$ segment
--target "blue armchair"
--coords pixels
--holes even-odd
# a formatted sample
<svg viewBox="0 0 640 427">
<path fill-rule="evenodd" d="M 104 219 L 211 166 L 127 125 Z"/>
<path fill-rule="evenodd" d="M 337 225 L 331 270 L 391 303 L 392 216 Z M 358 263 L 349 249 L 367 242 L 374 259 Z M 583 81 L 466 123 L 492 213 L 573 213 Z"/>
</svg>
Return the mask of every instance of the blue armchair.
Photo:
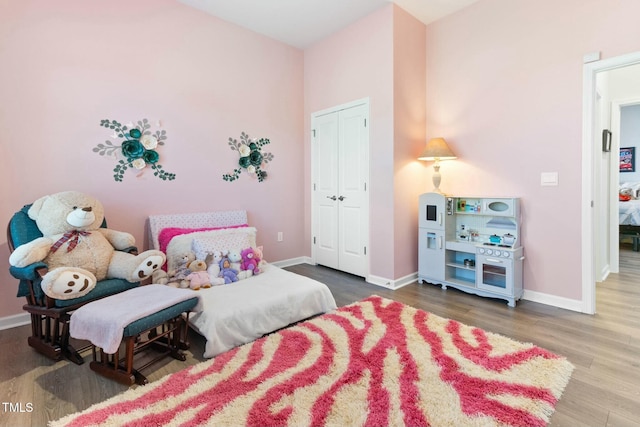
<svg viewBox="0 0 640 427">
<path fill-rule="evenodd" d="M 17 297 L 26 297 L 27 302 L 22 308 L 31 315 L 31 334 L 28 338 L 28 344 L 37 351 L 54 360 L 66 358 L 77 364 L 85 362 L 79 353 L 84 349 L 75 350 L 70 343 L 69 336 L 69 322 L 72 312 L 87 303 L 108 296 L 139 286 L 139 282 L 132 283 L 122 279 L 106 279 L 98 282 L 93 290 L 84 296 L 74 299 L 62 300 L 54 299 L 44 294 L 40 285 L 43 276 L 47 271 L 47 264 L 39 262 L 21 268 L 10 266 L 10 274 L 19 280 Z M 35 222 L 28 215 L 28 211 L 31 205 L 26 205 L 12 216 L 7 228 L 7 241 L 11 253 L 16 247 L 43 236 Z M 137 253 L 137 248 L 127 248 L 126 252 Z M 106 227 L 106 219 L 101 226 Z"/>
</svg>

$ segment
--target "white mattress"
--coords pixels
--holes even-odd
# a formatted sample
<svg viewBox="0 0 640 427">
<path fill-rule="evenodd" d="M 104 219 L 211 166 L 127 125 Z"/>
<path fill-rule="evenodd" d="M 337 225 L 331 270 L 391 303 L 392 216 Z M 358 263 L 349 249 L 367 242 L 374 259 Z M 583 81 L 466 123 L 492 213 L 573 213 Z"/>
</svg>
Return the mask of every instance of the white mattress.
<svg viewBox="0 0 640 427">
<path fill-rule="evenodd" d="M 252 341 L 270 332 L 315 315 L 333 310 L 337 307 L 334 298 L 326 285 L 312 279 L 282 269 L 272 265 L 265 265 L 262 274 L 233 283 L 200 290 L 201 302 L 204 306 L 204 311 L 190 315 L 190 322 L 193 328 L 207 339 L 204 357 L 213 357 L 232 348 Z"/>
<path fill-rule="evenodd" d="M 640 199 L 635 199 L 624 202 L 619 202 L 619 225 L 640 225 Z"/>
</svg>

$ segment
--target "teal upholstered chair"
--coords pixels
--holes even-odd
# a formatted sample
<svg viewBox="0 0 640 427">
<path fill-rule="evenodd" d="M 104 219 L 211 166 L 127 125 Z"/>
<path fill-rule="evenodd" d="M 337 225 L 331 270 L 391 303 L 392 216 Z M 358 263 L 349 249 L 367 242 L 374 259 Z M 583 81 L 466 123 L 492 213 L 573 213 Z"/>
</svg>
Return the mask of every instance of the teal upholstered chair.
<svg viewBox="0 0 640 427">
<path fill-rule="evenodd" d="M 22 268 L 11 266 L 10 271 L 11 275 L 19 280 L 17 297 L 26 297 L 27 302 L 22 308 L 31 315 L 31 334 L 28 339 L 28 344 L 41 353 L 54 360 L 59 360 L 65 357 L 77 364 L 82 364 L 83 360 L 78 351 L 72 347 L 69 341 L 69 320 L 72 312 L 83 305 L 95 300 L 139 286 L 139 283 L 132 283 L 122 279 L 107 279 L 98 282 L 93 290 L 84 296 L 75 299 L 63 300 L 54 299 L 45 295 L 40 285 L 43 276 L 47 271 L 47 265 L 41 261 Z M 26 205 L 11 218 L 7 230 L 7 240 L 11 253 L 16 247 L 43 236 L 35 222 L 29 217 L 27 212 L 31 205 Z M 137 252 L 136 247 L 127 248 L 127 252 Z M 101 227 L 107 227 L 105 219 Z"/>
</svg>

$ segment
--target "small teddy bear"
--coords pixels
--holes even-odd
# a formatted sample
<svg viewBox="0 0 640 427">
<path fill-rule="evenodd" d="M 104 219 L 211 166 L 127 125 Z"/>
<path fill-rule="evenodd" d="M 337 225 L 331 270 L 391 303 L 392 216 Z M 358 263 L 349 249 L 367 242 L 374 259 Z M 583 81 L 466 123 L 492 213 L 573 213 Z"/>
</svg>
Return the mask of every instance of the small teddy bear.
<svg viewBox="0 0 640 427">
<path fill-rule="evenodd" d="M 254 257 L 257 261 L 258 263 L 258 267 L 264 268 L 263 267 L 268 263 L 264 260 L 263 253 L 263 246 L 259 246 L 254 248 L 253 247 L 254 253 Z"/>
<path fill-rule="evenodd" d="M 186 267 L 192 272 L 186 276 L 185 280 L 189 280 L 189 287 L 193 290 L 198 290 L 201 288 L 209 288 L 212 286 L 209 275 L 206 270 L 207 270 L 207 266 L 204 260 L 192 260 Z"/>
<path fill-rule="evenodd" d="M 251 271 L 252 275 L 256 275 L 260 273 L 260 269 L 258 268 L 259 260 L 256 256 L 256 254 L 253 248 L 249 247 L 241 251 L 242 260 L 241 267 L 242 270 Z"/>
<path fill-rule="evenodd" d="M 187 266 L 191 261 L 195 260 L 195 254 L 190 251 L 181 254 L 175 259 L 172 260 L 172 264 L 178 265 L 169 271 L 159 270 L 155 271 L 152 276 L 152 283 L 184 288 L 188 287 L 188 282 L 182 282 L 185 276 L 191 272 L 187 270 Z"/>
<path fill-rule="evenodd" d="M 180 256 L 178 260 L 178 265 L 175 269 L 168 272 L 168 283 L 166 283 L 168 286 L 180 288 L 189 288 L 189 280 L 187 280 L 187 276 L 192 272 L 189 268 L 190 263 L 195 260 L 195 254 L 192 252 L 186 252 Z"/>
</svg>

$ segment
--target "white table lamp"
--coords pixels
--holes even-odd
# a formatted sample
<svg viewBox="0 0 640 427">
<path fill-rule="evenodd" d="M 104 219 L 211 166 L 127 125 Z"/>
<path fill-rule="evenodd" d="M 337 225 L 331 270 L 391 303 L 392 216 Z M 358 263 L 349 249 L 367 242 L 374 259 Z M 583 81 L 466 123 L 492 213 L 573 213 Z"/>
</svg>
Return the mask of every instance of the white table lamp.
<svg viewBox="0 0 640 427">
<path fill-rule="evenodd" d="M 441 180 L 440 167 L 439 161 L 444 160 L 452 160 L 457 158 L 448 146 L 444 138 L 431 138 L 418 158 L 419 160 L 430 161 L 434 161 L 434 173 L 432 178 L 433 180 L 434 188 L 433 192 L 443 194 L 439 188 Z"/>
</svg>

